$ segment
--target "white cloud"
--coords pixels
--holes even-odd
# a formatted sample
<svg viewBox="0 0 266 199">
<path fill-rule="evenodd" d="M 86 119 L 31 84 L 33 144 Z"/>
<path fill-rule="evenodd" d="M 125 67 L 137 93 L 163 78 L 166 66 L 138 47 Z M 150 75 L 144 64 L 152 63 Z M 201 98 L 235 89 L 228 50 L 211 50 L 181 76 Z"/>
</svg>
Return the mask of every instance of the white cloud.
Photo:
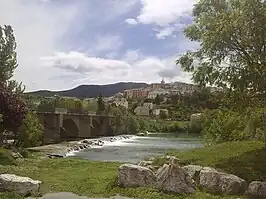
<svg viewBox="0 0 266 199">
<path fill-rule="evenodd" d="M 142 8 L 139 16 L 137 17 L 139 22 L 146 24 L 155 24 L 163 26 L 168 25 L 177 21 L 181 15 L 182 16 L 186 13 L 191 11 L 196 1 L 197 0 L 189 0 L 185 1 L 181 0 L 141 0 L 142 6 Z"/>
<path fill-rule="evenodd" d="M 159 59 L 155 57 L 144 57 L 136 51 L 128 51 L 125 56 L 124 60 L 108 59 L 94 57 L 90 57 L 80 52 L 58 53 L 52 56 L 43 58 L 44 63 L 46 67 L 53 67 L 58 68 L 72 74 L 73 73 L 79 73 L 84 76 L 74 81 L 75 85 L 78 85 L 80 83 L 94 84 L 113 83 L 119 81 L 140 81 L 145 82 L 149 79 L 149 82 L 158 82 L 162 77 L 173 80 L 173 79 L 185 81 L 190 81 L 186 73 L 180 71 L 180 69 L 174 64 L 175 57 L 171 57 L 164 59 Z M 162 71 L 166 70 L 170 67 L 172 71 L 170 75 Z"/>
<path fill-rule="evenodd" d="M 95 40 L 90 46 L 90 51 L 89 49 L 88 54 L 97 54 L 101 52 L 112 50 L 115 51 L 120 49 L 123 45 L 122 38 L 121 40 L 120 36 L 116 35 L 104 34 L 106 35 L 98 35 Z"/>
<path fill-rule="evenodd" d="M 134 25 L 138 24 L 139 23 L 135 20 L 137 19 L 132 18 L 128 18 L 124 21 L 129 24 Z"/>
<path fill-rule="evenodd" d="M 175 31 L 176 30 L 180 30 L 183 26 L 182 27 L 183 22 L 181 18 L 184 16 L 188 15 L 188 13 L 191 13 L 193 6 L 196 2 L 196 0 L 185 0 L 187 1 L 181 0 L 140 0 L 142 5 L 142 7 L 140 13 L 136 18 L 136 21 L 143 24 L 153 24 L 159 27 L 159 29 L 156 34 L 159 39 L 163 39 L 168 36 L 172 35 Z"/>
<path fill-rule="evenodd" d="M 16 0 L 0 0 L 0 25 L 9 24 L 13 27 L 18 46 L 17 48 L 19 68 L 16 71 L 15 78 L 20 81 L 22 81 L 26 85 L 28 90 L 35 89 L 39 87 L 51 86 L 47 80 L 51 74 L 49 70 L 40 66 L 40 57 L 48 55 L 60 48 L 58 41 L 64 34 L 73 21 L 74 17 L 78 10 L 78 5 L 62 5 L 62 7 L 50 7 L 50 3 L 45 4 L 41 2 L 30 0 L 25 3 L 24 1 Z"/>
<path fill-rule="evenodd" d="M 157 38 L 160 39 L 164 39 L 169 36 L 172 35 L 175 30 L 175 28 L 173 27 L 166 27 L 162 29 L 159 29 L 157 33 L 156 34 Z"/>
<path fill-rule="evenodd" d="M 0 25 L 9 24 L 13 27 L 18 45 L 17 49 L 19 66 L 14 77 L 25 84 L 28 90 L 49 89 L 56 90 L 65 89 L 82 84 L 88 84 L 95 83 L 99 84 L 112 83 L 120 81 L 127 81 L 158 82 L 163 77 L 175 80 L 188 80 L 185 74 L 181 72 L 174 64 L 175 57 L 168 57 L 161 60 L 155 56 L 146 57 L 141 53 L 141 49 L 127 50 L 125 45 L 120 35 L 107 32 L 103 35 L 94 36 L 97 32 L 96 28 L 95 29 L 94 35 L 88 35 L 84 38 L 75 38 L 78 40 L 84 41 L 84 45 L 77 43 L 77 47 L 73 49 L 64 40 L 66 33 L 72 33 L 73 27 L 78 29 L 77 33 L 85 30 L 84 21 L 97 23 L 92 27 L 100 27 L 104 24 L 112 25 L 115 18 L 122 15 L 131 10 L 138 0 L 118 0 L 98 3 L 101 5 L 109 7 L 111 12 L 102 17 L 102 12 L 92 6 L 83 6 L 89 1 L 69 1 L 60 5 L 50 0 L 29 0 L 26 2 L 19 0 L 0 0 Z M 141 0 L 144 6 L 138 19 L 128 19 L 126 23 L 150 23 L 161 24 L 159 29 L 155 30 L 158 38 L 164 38 L 171 33 L 171 25 L 162 25 L 170 23 L 173 19 L 166 12 L 162 11 L 159 14 L 165 17 L 160 21 L 158 16 L 152 16 L 157 6 L 165 6 L 162 4 L 157 4 L 160 0 Z M 170 67 L 175 75 L 169 76 L 166 69 Z M 86 38 L 95 38 L 88 46 Z M 80 12 L 85 10 L 88 14 L 84 17 Z M 121 56 L 121 49 L 125 47 L 125 53 Z M 106 53 L 104 58 L 96 55 Z M 156 7 L 149 7 L 154 2 Z M 163 1 L 167 4 L 171 0 Z"/>
</svg>

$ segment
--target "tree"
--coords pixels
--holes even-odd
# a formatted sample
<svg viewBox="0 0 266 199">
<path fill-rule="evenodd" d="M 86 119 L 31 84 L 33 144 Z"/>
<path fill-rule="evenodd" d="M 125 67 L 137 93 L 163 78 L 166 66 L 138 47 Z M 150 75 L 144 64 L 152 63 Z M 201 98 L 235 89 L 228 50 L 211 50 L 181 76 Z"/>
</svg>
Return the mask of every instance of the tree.
<svg viewBox="0 0 266 199">
<path fill-rule="evenodd" d="M 158 115 L 160 115 L 160 119 L 167 119 L 167 114 L 165 110 L 160 110 L 160 114 Z"/>
<path fill-rule="evenodd" d="M 25 87 L 20 83 L 16 82 L 15 80 L 11 80 L 12 76 L 13 78 L 14 70 L 18 67 L 17 60 L 16 47 L 17 47 L 12 27 L 8 25 L 3 26 L 5 27 L 0 26 L 0 81 L 1 83 L 6 85 L 9 89 L 18 93 L 23 93 L 25 89 Z"/>
<path fill-rule="evenodd" d="M 138 120 L 137 121 L 136 116 L 130 115 L 129 114 L 126 122 L 126 132 L 130 134 L 137 134 L 139 132 L 140 128 L 140 126 Z"/>
<path fill-rule="evenodd" d="M 25 103 L 20 97 L 17 93 L 10 91 L 10 89 L 4 84 L 0 83 L 0 105 L 1 103 L 0 109 L 0 113 L 2 116 L 0 124 L 0 144 L 3 140 L 3 135 L 4 131 L 11 131 L 16 134 L 17 133 L 18 133 L 19 128 L 22 124 L 25 117 L 27 113 L 27 108 Z"/>
<path fill-rule="evenodd" d="M 194 23 L 185 29 L 185 35 L 191 40 L 200 43 L 200 48 L 195 51 L 189 51 L 176 61 L 183 69 L 188 72 L 193 72 L 192 80 L 202 86 L 211 85 L 225 88 L 229 88 L 230 93 L 235 93 L 239 96 L 243 96 L 251 98 L 257 95 L 265 96 L 266 92 L 266 37 L 265 31 L 266 27 L 266 2 L 259 0 L 223 0 L 219 1 L 207 0 L 199 0 L 193 10 Z"/>
<path fill-rule="evenodd" d="M 21 130 L 16 140 L 15 141 L 15 145 L 18 147 L 26 148 L 27 147 L 34 147 L 39 146 L 42 144 L 43 140 L 43 126 L 40 122 L 37 115 L 35 113 L 31 112 L 29 112 L 24 120 Z"/>
<path fill-rule="evenodd" d="M 101 112 L 105 111 L 105 105 L 101 94 L 98 98 L 97 102 L 98 106 L 97 111 L 98 114 L 103 113 Z"/>
<path fill-rule="evenodd" d="M 161 100 L 159 94 L 157 94 L 155 98 L 155 100 L 154 100 L 156 105 L 160 105 Z"/>
</svg>

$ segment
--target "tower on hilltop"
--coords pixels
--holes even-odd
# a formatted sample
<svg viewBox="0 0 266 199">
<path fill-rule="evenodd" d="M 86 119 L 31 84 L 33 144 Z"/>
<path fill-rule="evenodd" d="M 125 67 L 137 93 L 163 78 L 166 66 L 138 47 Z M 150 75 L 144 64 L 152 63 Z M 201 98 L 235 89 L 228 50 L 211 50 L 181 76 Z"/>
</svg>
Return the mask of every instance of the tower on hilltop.
<svg viewBox="0 0 266 199">
<path fill-rule="evenodd" d="M 161 84 L 164 85 L 165 83 L 164 79 L 162 79 Z"/>
</svg>

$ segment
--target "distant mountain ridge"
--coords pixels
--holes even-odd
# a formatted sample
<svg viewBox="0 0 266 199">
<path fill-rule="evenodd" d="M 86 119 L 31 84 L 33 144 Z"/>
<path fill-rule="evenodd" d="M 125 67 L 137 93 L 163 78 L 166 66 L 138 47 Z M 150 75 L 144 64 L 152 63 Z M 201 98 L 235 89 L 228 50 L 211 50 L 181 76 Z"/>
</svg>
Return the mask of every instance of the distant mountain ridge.
<svg viewBox="0 0 266 199">
<path fill-rule="evenodd" d="M 71 97 L 84 98 L 97 97 L 101 94 L 104 97 L 108 97 L 112 96 L 117 93 L 122 92 L 125 90 L 130 89 L 139 88 L 148 86 L 149 85 L 145 83 L 125 82 L 119 82 L 119 83 L 103 85 L 81 85 L 69 90 L 57 91 L 41 90 L 32 92 L 28 92 L 28 94 L 43 96 L 47 97 L 51 97 L 55 95 Z"/>
</svg>

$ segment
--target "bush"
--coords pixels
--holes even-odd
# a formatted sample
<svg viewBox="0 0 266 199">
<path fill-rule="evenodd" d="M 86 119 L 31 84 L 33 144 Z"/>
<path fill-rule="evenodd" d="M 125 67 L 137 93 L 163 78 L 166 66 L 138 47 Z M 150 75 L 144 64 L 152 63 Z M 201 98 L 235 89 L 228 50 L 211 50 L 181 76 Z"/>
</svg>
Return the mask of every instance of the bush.
<svg viewBox="0 0 266 199">
<path fill-rule="evenodd" d="M 194 120 L 196 121 L 190 121 L 187 125 L 186 130 L 187 128 L 187 133 L 190 134 L 201 134 L 203 129 L 202 121 Z"/>
<path fill-rule="evenodd" d="M 205 114 L 205 118 L 203 126 L 203 132 L 205 140 L 208 145 L 215 143 L 220 143 L 230 141 L 254 140 L 262 140 L 263 136 L 263 125 L 261 117 L 263 110 L 246 109 L 242 112 L 237 112 L 230 110 L 218 110 L 207 113 L 209 115 Z"/>
<path fill-rule="evenodd" d="M 175 122 L 171 124 L 167 127 L 167 131 L 171 133 L 178 133 L 186 131 L 185 130 L 183 127 L 182 128 L 178 122 Z"/>
<path fill-rule="evenodd" d="M 36 114 L 32 112 L 29 112 L 26 117 L 22 126 L 21 131 L 15 142 L 15 144 L 17 147 L 21 147 L 23 148 L 39 146 L 42 144 L 43 138 L 43 127 L 39 121 L 39 120 Z"/>
<path fill-rule="evenodd" d="M 0 147 L 0 165 L 17 165 L 17 162 L 16 161 L 12 156 L 9 151 L 5 149 Z"/>
</svg>

